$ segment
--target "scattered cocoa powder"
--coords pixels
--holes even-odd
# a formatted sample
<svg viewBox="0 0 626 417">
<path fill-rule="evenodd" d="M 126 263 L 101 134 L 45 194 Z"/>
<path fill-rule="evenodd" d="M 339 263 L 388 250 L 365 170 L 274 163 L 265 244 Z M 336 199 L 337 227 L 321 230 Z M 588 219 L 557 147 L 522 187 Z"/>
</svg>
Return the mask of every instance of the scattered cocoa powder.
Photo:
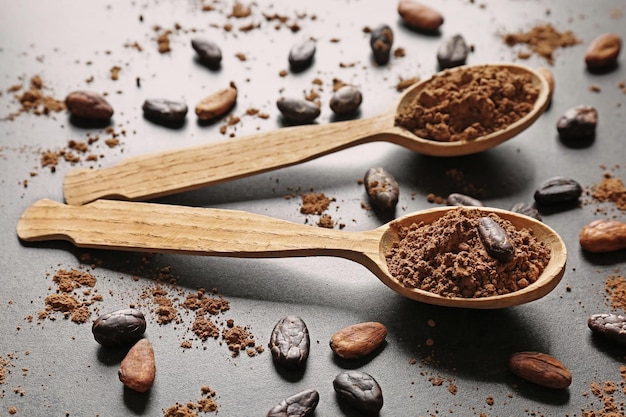
<svg viewBox="0 0 626 417">
<path fill-rule="evenodd" d="M 608 300 L 611 308 L 616 309 L 620 309 L 626 312 L 626 279 L 624 276 L 617 274 L 610 274 L 605 282 L 605 289 Z"/>
<path fill-rule="evenodd" d="M 582 417 L 617 417 L 624 416 L 624 411 L 626 408 L 626 402 L 617 400 L 614 395 L 618 390 L 619 383 L 621 393 L 626 393 L 626 365 L 620 365 L 619 372 L 622 380 L 618 383 L 609 380 L 601 383 L 594 381 L 590 385 L 590 393 L 601 402 L 601 407 L 597 408 L 591 404 L 588 409 L 582 409 Z M 588 396 L 588 393 L 584 393 L 583 396 Z"/>
<path fill-rule="evenodd" d="M 398 230 L 400 240 L 387 256 L 389 271 L 406 287 L 417 288 L 447 297 L 463 297 L 472 298 L 506 294 L 526 287 L 537 280 L 550 259 L 550 250 L 544 243 L 537 240 L 529 229 L 518 229 L 509 222 L 494 214 L 488 215 L 505 229 L 515 248 L 515 254 L 509 262 L 502 263 L 488 255 L 477 232 L 477 227 L 482 214 L 468 209 L 460 208 L 451 211 L 430 224 L 413 224 L 409 227 L 403 227 Z"/>
<path fill-rule="evenodd" d="M 540 91 L 532 82 L 531 76 L 527 74 L 516 74 L 504 68 L 497 68 L 486 66 L 478 66 L 457 70 L 446 70 L 438 74 L 411 103 L 403 108 L 396 117 L 395 124 L 408 130 L 420 137 L 445 142 L 471 140 L 504 128 L 523 117 L 531 111 Z"/>
<path fill-rule="evenodd" d="M 626 211 L 626 187 L 624 183 L 620 178 L 614 177 L 607 172 L 604 177 L 599 183 L 592 187 L 592 192 L 591 194 L 593 198 L 600 202 L 613 202 L 619 210 Z"/>
<path fill-rule="evenodd" d="M 240 351 L 249 348 L 254 348 L 256 344 L 254 337 L 247 329 L 241 326 L 234 326 L 231 328 L 227 328 L 222 331 L 222 337 L 226 342 L 228 346 L 229 350 L 231 350 L 233 358 L 234 357 L 238 356 Z"/>
<path fill-rule="evenodd" d="M 190 402 L 183 405 L 178 403 L 164 410 L 163 417 L 197 417 L 199 412 L 205 413 L 216 412 L 218 411 L 218 405 L 215 400 L 216 392 L 208 386 L 204 386 L 200 388 L 201 394 L 201 398 L 196 403 Z"/>
<path fill-rule="evenodd" d="M 53 276 L 53 282 L 57 284 L 56 292 L 45 297 L 45 309 L 39 312 L 38 317 L 41 320 L 46 319 L 55 320 L 52 312 L 59 312 L 63 313 L 64 318 L 68 318 L 75 323 L 84 323 L 88 321 L 92 314 L 89 308 L 94 302 L 102 301 L 102 297 L 98 294 L 92 295 L 92 289 L 95 285 L 97 281 L 96 277 L 88 272 L 76 269 L 67 270 L 63 269 L 59 269 Z M 82 288 L 80 301 L 76 291 Z"/>
<path fill-rule="evenodd" d="M 550 65 L 554 65 L 554 58 L 553 54 L 556 49 L 575 45 L 582 42 L 571 31 L 559 32 L 550 24 L 534 26 L 530 31 L 526 32 L 510 33 L 504 35 L 503 40 L 509 46 L 514 46 L 518 44 L 525 44 L 530 48 L 530 52 L 522 51 L 517 56 L 521 59 L 528 59 L 532 53 L 539 55 L 546 59 Z"/>
<path fill-rule="evenodd" d="M 17 99 L 21 106 L 19 110 L 8 115 L 7 120 L 13 120 L 22 113 L 30 113 L 36 115 L 48 115 L 53 112 L 60 112 L 66 109 L 64 99 L 58 100 L 44 93 L 44 83 L 40 76 L 36 75 L 30 79 L 30 88 L 21 94 L 15 94 L 15 98 Z M 14 85 L 8 89 L 8 92 L 17 92 L 22 89 L 22 85 Z"/>
</svg>

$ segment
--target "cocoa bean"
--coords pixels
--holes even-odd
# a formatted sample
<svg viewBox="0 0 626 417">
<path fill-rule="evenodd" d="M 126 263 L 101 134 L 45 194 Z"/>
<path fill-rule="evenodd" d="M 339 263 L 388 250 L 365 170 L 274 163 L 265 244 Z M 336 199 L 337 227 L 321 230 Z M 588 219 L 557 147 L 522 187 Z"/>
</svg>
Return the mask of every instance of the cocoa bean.
<svg viewBox="0 0 626 417">
<path fill-rule="evenodd" d="M 594 39 L 589 45 L 585 53 L 584 57 L 587 68 L 591 70 L 600 70 L 612 67 L 617 63 L 617 59 L 621 50 L 622 41 L 620 35 L 613 33 L 605 33 Z"/>
<path fill-rule="evenodd" d="M 430 32 L 437 31 L 444 21 L 443 17 L 439 12 L 432 8 L 412 0 L 400 0 L 398 7 L 398 12 L 405 23 L 409 26 L 420 31 Z"/>
<path fill-rule="evenodd" d="M 387 329 L 383 324 L 376 322 L 364 322 L 345 327 L 340 330 L 333 335 L 330 340 L 330 346 L 333 352 L 338 356 L 345 359 L 357 359 L 366 356 L 372 352 L 383 343 L 387 334 Z"/>
<path fill-rule="evenodd" d="M 610 219 L 598 219 L 586 225 L 581 231 L 579 235 L 579 242 L 583 250 L 590 252 L 597 253 L 609 252 L 626 249 L 626 223 Z"/>
<path fill-rule="evenodd" d="M 207 121 L 215 119 L 225 114 L 235 105 L 237 98 L 237 90 L 233 84 L 230 86 L 218 91 L 201 100 L 195 107 L 195 112 L 200 120 Z"/>
<path fill-rule="evenodd" d="M 528 381 L 547 388 L 558 389 L 563 389 L 568 387 L 572 381 L 572 377 L 571 373 L 560 361 L 553 357 L 544 353 L 527 351 L 529 352 L 519 352 L 510 356 L 509 361 L 509 369 L 516 375 Z"/>
<path fill-rule="evenodd" d="M 121 363 L 118 373 L 120 381 L 127 387 L 138 392 L 147 392 L 152 386 L 155 380 L 156 370 L 154 352 L 151 344 L 148 339 L 141 339 L 131 348 Z"/>
<path fill-rule="evenodd" d="M 81 90 L 72 92 L 65 98 L 65 106 L 72 115 L 83 119 L 95 121 L 108 121 L 112 116 L 114 111 L 110 104 L 104 99 L 104 97 L 94 92 Z"/>
</svg>

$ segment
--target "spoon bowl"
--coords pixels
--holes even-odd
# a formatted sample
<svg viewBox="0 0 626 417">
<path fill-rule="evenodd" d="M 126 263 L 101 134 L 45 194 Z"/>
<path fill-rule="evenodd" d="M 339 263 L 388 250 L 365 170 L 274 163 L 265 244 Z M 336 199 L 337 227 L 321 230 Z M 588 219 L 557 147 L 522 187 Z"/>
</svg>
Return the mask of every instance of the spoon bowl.
<svg viewBox="0 0 626 417">
<path fill-rule="evenodd" d="M 443 157 L 461 156 L 485 151 L 515 136 L 528 127 L 541 115 L 548 105 L 549 87 L 544 77 L 530 68 L 515 64 L 503 63 L 480 66 L 503 68 L 517 74 L 528 74 L 540 92 L 531 112 L 505 128 L 472 140 L 451 142 L 442 142 L 419 137 L 408 130 L 395 125 L 396 113 L 410 104 L 441 72 L 406 89 L 396 106 L 384 113 L 375 117 L 315 125 L 293 126 L 234 139 L 208 143 L 204 145 L 139 156 L 127 159 L 114 166 L 101 169 L 76 168 L 66 175 L 63 187 L 65 200 L 68 204 L 80 205 L 102 198 L 110 198 L 128 200 L 145 200 L 225 182 L 301 163 L 354 146 L 377 141 L 391 142 L 421 154 Z M 466 70 L 471 67 L 464 66 L 446 70 L 448 72 Z"/>
<path fill-rule="evenodd" d="M 426 303 L 444 306 L 483 309 L 503 308 L 523 304 L 543 297 L 556 287 L 563 275 L 566 261 L 566 247 L 556 232 L 546 225 L 527 216 L 495 208 L 465 208 L 479 211 L 484 215 L 492 213 L 512 222 L 516 228 L 530 228 L 538 240 L 545 243 L 551 249 L 551 259 L 537 281 L 520 290 L 503 295 L 476 298 L 446 297 L 419 289 L 406 287 L 388 271 L 386 256 L 399 240 L 398 232 L 401 227 L 420 222 L 431 223 L 450 211 L 460 207 L 442 207 L 425 210 L 406 215 L 373 230 L 354 232 L 307 226 L 261 215 L 239 211 L 203 208 L 147 203 L 101 200 L 82 206 L 71 206 L 48 200 L 40 200 L 29 207 L 22 215 L 17 225 L 17 236 L 24 241 L 67 240 L 80 247 L 134 251 L 248 258 L 269 258 L 315 256 L 333 256 L 351 260 L 361 264 L 371 271 L 387 286 L 404 297 Z"/>
</svg>

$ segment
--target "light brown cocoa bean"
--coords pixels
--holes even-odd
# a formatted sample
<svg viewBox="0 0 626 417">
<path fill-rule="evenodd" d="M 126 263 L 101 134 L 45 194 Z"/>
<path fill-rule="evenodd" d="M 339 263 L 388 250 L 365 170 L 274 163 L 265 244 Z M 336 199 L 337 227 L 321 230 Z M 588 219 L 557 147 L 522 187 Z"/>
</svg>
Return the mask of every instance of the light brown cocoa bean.
<svg viewBox="0 0 626 417">
<path fill-rule="evenodd" d="M 547 388 L 558 389 L 563 389 L 568 387 L 572 381 L 572 376 L 570 371 L 557 359 L 549 355 L 538 352 L 527 351 L 515 353 L 509 357 L 509 369 L 516 375 L 528 381 Z"/>
<path fill-rule="evenodd" d="M 579 235 L 579 242 L 583 250 L 595 253 L 609 252 L 626 249 L 626 223 L 610 219 L 600 219 L 591 222 L 582 229 Z"/>
<path fill-rule="evenodd" d="M 435 31 L 443 24 L 444 20 L 443 16 L 437 11 L 425 5 L 412 0 L 400 0 L 398 4 L 398 12 L 405 23 L 412 28 L 422 31 L 430 32 Z"/>
<path fill-rule="evenodd" d="M 118 372 L 119 380 L 127 387 L 138 392 L 147 392 L 153 385 L 155 378 L 156 370 L 154 352 L 151 344 L 148 339 L 141 339 L 130 349 L 125 357 L 122 361 Z"/>
<path fill-rule="evenodd" d="M 65 97 L 65 105 L 69 112 L 74 116 L 84 119 L 98 121 L 108 121 L 112 116 L 114 111 L 110 104 L 100 95 L 94 92 L 81 90 L 72 92 Z"/>
<path fill-rule="evenodd" d="M 227 113 L 234 105 L 237 99 L 237 89 L 232 83 L 231 86 L 218 91 L 201 100 L 196 106 L 195 109 L 196 114 L 200 120 L 207 121 L 215 119 Z"/>
<path fill-rule="evenodd" d="M 607 68 L 616 64 L 621 48 L 622 41 L 620 36 L 614 33 L 605 33 L 594 39 L 589 45 L 585 53 L 584 59 L 587 66 L 590 70 L 595 70 Z"/>
<path fill-rule="evenodd" d="M 346 359 L 355 359 L 363 357 L 369 354 L 377 348 L 385 340 L 387 333 L 387 329 L 383 324 L 376 322 L 364 322 L 345 327 L 333 335 L 330 340 L 330 346 L 334 353 L 340 357 Z"/>
</svg>

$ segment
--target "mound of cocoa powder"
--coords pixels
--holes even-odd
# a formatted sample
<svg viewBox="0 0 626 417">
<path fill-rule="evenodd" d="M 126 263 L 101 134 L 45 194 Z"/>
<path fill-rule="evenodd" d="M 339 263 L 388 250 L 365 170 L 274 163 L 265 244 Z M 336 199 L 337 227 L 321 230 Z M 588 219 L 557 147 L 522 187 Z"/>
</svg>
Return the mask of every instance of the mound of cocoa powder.
<svg viewBox="0 0 626 417">
<path fill-rule="evenodd" d="M 420 137 L 432 140 L 447 142 L 471 140 L 507 127 L 527 114 L 532 110 L 540 90 L 534 85 L 529 74 L 516 74 L 505 68 L 497 68 L 485 66 L 477 66 L 459 70 L 446 70 L 437 75 L 420 93 L 413 102 L 401 109 L 395 118 L 395 124 L 411 132 Z"/>
<path fill-rule="evenodd" d="M 406 287 L 424 290 L 447 297 L 458 297 L 475 298 L 506 294 L 526 287 L 536 281 L 550 260 L 550 250 L 544 243 L 537 240 L 530 229 L 518 229 L 508 221 L 494 214 L 488 216 L 505 229 L 515 248 L 515 254 L 510 261 L 503 263 L 489 256 L 481 240 L 477 230 L 481 215 L 478 211 L 461 208 L 449 212 L 431 224 L 422 223 L 400 228 L 398 232 L 400 239 L 387 256 L 387 262 L 390 273 Z"/>
</svg>

